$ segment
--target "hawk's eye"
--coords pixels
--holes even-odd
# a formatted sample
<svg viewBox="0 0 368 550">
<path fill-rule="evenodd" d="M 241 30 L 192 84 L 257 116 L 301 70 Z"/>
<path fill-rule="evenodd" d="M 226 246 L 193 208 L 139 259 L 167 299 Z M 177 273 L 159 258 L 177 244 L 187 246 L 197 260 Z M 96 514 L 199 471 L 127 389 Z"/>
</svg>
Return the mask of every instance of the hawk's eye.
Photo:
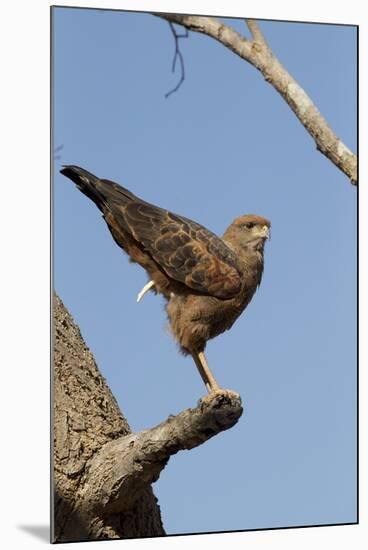
<svg viewBox="0 0 368 550">
<path fill-rule="evenodd" d="M 249 229 L 253 228 L 255 224 L 253 222 L 249 222 L 244 225 Z"/>
</svg>

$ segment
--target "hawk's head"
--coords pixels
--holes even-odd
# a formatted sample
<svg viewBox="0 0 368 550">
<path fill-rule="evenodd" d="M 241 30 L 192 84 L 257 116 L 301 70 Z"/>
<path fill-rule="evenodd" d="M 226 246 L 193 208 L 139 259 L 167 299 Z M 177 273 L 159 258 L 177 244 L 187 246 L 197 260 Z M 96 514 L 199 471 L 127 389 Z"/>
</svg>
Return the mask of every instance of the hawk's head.
<svg viewBox="0 0 368 550">
<path fill-rule="evenodd" d="M 270 236 L 270 232 L 271 222 L 267 219 L 261 216 L 250 214 L 237 217 L 228 228 L 224 235 L 224 240 L 232 244 L 247 248 L 253 248 L 258 249 L 263 248 L 265 242 Z"/>
</svg>

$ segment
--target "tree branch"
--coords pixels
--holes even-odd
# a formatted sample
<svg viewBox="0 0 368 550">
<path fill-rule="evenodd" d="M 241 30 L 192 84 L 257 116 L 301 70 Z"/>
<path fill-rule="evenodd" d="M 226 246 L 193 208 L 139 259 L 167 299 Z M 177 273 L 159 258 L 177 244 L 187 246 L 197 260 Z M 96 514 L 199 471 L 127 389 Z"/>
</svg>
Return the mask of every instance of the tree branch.
<svg viewBox="0 0 368 550">
<path fill-rule="evenodd" d="M 247 20 L 247 24 L 252 36 L 253 40 L 248 40 L 235 30 L 216 19 L 209 17 L 161 13 L 155 15 L 168 21 L 182 25 L 189 30 L 205 34 L 217 40 L 236 54 L 259 70 L 267 81 L 277 90 L 287 103 L 314 140 L 318 150 L 322 153 L 344 173 L 349 177 L 352 184 L 357 185 L 357 157 L 336 135 L 306 93 L 276 58 L 267 44 L 255 20 Z"/>
<path fill-rule="evenodd" d="M 125 436 L 106 444 L 90 463 L 79 496 L 78 507 L 85 513 L 86 506 L 93 515 L 121 513 L 131 508 L 146 486 L 156 481 L 171 456 L 182 450 L 191 449 L 203 443 L 220 432 L 230 428 L 237 422 L 242 413 L 241 400 L 238 394 L 225 390 L 221 390 L 215 394 L 211 394 L 200 400 L 197 408 L 185 410 L 176 416 L 170 416 L 166 421 L 151 429 Z"/>
<path fill-rule="evenodd" d="M 242 413 L 241 400 L 238 394 L 225 390 L 210 394 L 200 400 L 196 408 L 188 409 L 152 428 L 136 433 L 132 433 L 113 396 L 101 374 L 76 325 L 59 298 L 54 296 L 54 356 L 53 396 L 54 410 L 53 421 L 54 451 L 53 474 L 54 495 L 53 542 L 60 542 L 165 535 L 158 505 L 150 484 L 156 481 L 171 456 L 181 450 L 190 449 L 201 444 L 222 431 L 231 428 L 238 420 Z"/>
<path fill-rule="evenodd" d="M 265 38 L 258 25 L 256 21 L 252 19 L 247 19 L 246 22 L 248 28 L 251 33 L 253 40 L 260 43 L 266 44 L 266 42 Z"/>
</svg>

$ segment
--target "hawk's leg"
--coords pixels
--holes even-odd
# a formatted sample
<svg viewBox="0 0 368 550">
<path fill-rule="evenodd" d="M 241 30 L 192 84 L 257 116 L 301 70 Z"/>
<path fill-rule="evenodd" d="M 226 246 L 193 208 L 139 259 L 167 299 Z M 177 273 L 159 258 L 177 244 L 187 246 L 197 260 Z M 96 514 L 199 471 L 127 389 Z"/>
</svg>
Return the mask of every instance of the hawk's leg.
<svg viewBox="0 0 368 550">
<path fill-rule="evenodd" d="M 155 284 L 153 280 L 150 280 L 142 289 L 139 293 L 137 297 L 137 302 L 138 302 L 142 299 L 146 292 L 150 290 Z"/>
<path fill-rule="evenodd" d="M 219 389 L 219 386 L 212 373 L 209 368 L 206 358 L 203 352 L 192 352 L 192 356 L 200 374 L 204 383 L 205 383 L 207 389 L 209 393 L 213 392 Z"/>
</svg>

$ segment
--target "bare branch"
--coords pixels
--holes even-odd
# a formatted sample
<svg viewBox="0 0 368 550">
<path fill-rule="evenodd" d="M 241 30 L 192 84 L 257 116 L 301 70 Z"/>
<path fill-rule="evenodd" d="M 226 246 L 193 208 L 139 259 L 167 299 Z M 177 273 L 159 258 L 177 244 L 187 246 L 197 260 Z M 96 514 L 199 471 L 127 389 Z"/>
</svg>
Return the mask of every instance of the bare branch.
<svg viewBox="0 0 368 550">
<path fill-rule="evenodd" d="M 261 43 L 266 44 L 266 42 L 265 38 L 256 21 L 252 19 L 248 19 L 247 18 L 246 23 L 254 41 Z"/>
<path fill-rule="evenodd" d="M 53 477 L 54 495 L 53 542 L 60 542 L 150 536 L 161 536 L 165 534 L 157 502 L 150 483 L 156 481 L 171 456 L 181 450 L 194 448 L 224 430 L 231 428 L 243 413 L 239 394 L 224 390 L 210 394 L 199 401 L 197 408 L 184 410 L 155 427 L 133 434 L 83 340 L 78 328 L 59 298 L 54 296 L 54 322 L 53 387 L 54 407 L 53 424 L 54 446 Z"/>
<path fill-rule="evenodd" d="M 171 456 L 181 450 L 191 449 L 203 443 L 220 432 L 230 428 L 237 422 L 242 413 L 241 400 L 239 394 L 226 390 L 213 393 L 200 400 L 197 408 L 184 410 L 176 416 L 170 416 L 166 421 L 151 429 L 122 437 L 107 444 L 91 460 L 84 483 L 79 495 L 77 507 L 85 512 L 87 508 L 93 516 L 104 514 L 122 513 L 132 507 L 148 484 L 156 481 Z"/>
<path fill-rule="evenodd" d="M 173 93 L 177 91 L 185 80 L 185 73 L 184 62 L 182 54 L 179 47 L 179 38 L 188 38 L 188 31 L 189 30 L 185 29 L 185 34 L 178 34 L 176 31 L 174 26 L 172 22 L 168 22 L 173 35 L 175 42 L 175 49 L 172 66 L 172 72 L 175 72 L 176 64 L 176 60 L 179 58 L 181 69 L 181 76 L 179 81 L 177 85 L 171 90 L 165 94 L 166 99 Z"/>
<path fill-rule="evenodd" d="M 276 58 L 266 42 L 256 22 L 247 20 L 248 27 L 253 37 L 253 41 L 248 40 L 235 30 L 216 19 L 208 17 L 162 13 L 155 15 L 171 22 L 183 25 L 186 29 L 205 34 L 217 40 L 232 51 L 258 69 L 263 75 L 266 81 L 270 83 L 285 100 L 316 143 L 317 149 L 321 152 L 343 172 L 349 177 L 352 184 L 357 185 L 357 157 L 336 135 L 307 94 Z"/>
</svg>

